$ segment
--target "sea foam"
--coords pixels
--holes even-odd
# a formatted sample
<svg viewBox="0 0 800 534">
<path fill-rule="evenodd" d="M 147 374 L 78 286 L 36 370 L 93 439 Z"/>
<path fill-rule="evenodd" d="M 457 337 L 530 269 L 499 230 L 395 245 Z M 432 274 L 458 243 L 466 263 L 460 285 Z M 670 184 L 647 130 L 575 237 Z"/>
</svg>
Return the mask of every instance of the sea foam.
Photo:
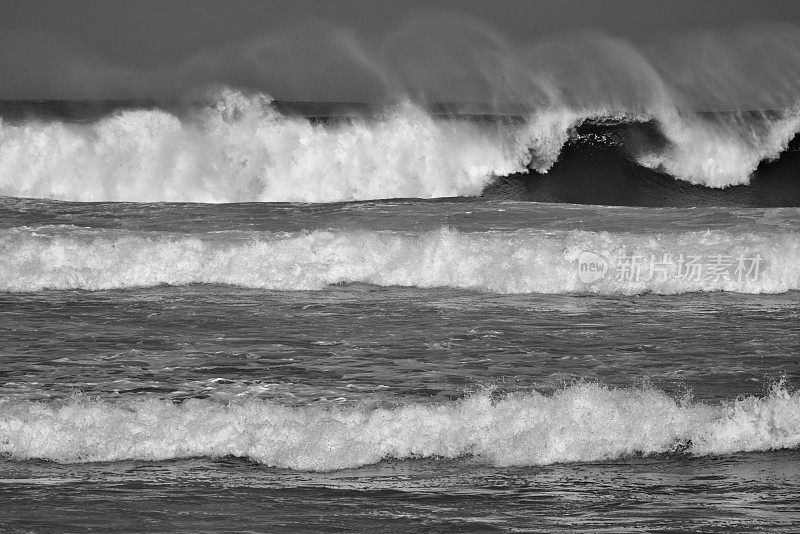
<svg viewBox="0 0 800 534">
<path fill-rule="evenodd" d="M 479 124 L 463 120 L 436 120 L 410 102 L 386 109 L 382 116 L 338 121 L 328 125 L 279 114 L 268 97 L 227 90 L 197 116 L 183 119 L 162 110 L 124 110 L 89 124 L 33 121 L 15 125 L 0 122 L 0 195 L 83 201 L 139 201 L 220 202 L 266 201 L 326 202 L 405 197 L 422 198 L 477 195 L 496 176 L 525 171 L 533 148 L 540 154 L 542 171 L 556 160 L 574 116 L 545 114 L 524 124 Z"/>
<path fill-rule="evenodd" d="M 667 139 L 664 147 L 630 151 L 640 164 L 667 172 L 676 178 L 715 188 L 745 183 L 761 161 L 778 158 L 800 128 L 800 115 L 791 113 L 780 119 L 710 121 L 696 115 L 683 113 L 671 102 L 648 109 L 548 107 L 523 113 L 518 120 L 503 119 L 480 121 L 432 116 L 420 106 L 408 102 L 387 108 L 380 114 L 324 124 L 281 114 L 266 95 L 248 95 L 226 88 L 205 109 L 185 118 L 159 109 L 119 111 L 89 124 L 31 121 L 15 124 L 0 121 L 0 195 L 80 201 L 187 202 L 329 202 L 392 198 L 429 198 L 479 195 L 494 179 L 514 173 L 547 172 L 557 161 L 562 148 L 576 127 L 587 119 L 604 118 L 654 122 Z"/>
<path fill-rule="evenodd" d="M 319 290 L 334 284 L 363 283 L 381 286 L 446 287 L 501 293 L 575 293 L 634 294 L 648 292 L 667 294 L 709 291 L 753 293 L 777 293 L 800 289 L 800 235 L 791 231 L 693 231 L 651 234 L 599 232 L 578 230 L 533 230 L 465 232 L 446 227 L 418 232 L 334 229 L 293 232 L 235 232 L 179 233 L 55 227 L 0 229 L 0 290 L 20 292 L 59 289 L 103 290 L 164 285 L 217 284 L 276 290 Z"/>
<path fill-rule="evenodd" d="M 729 120 L 717 122 L 682 116 L 674 108 L 660 111 L 654 117 L 670 144 L 661 149 L 641 154 L 637 157 L 638 163 L 646 167 L 662 170 L 674 177 L 694 184 L 717 188 L 723 188 L 734 185 L 748 184 L 752 174 L 762 162 L 777 160 L 800 130 L 800 114 L 796 110 L 777 118 L 769 118 L 762 114 L 756 119 L 748 120 L 734 114 L 728 114 Z"/>
<path fill-rule="evenodd" d="M 767 397 L 743 397 L 716 405 L 675 399 L 661 391 L 650 388 L 611 389 L 595 384 L 576 384 L 548 396 L 536 392 L 516 393 L 496 400 L 486 391 L 460 400 L 439 404 L 411 403 L 392 407 L 344 406 L 289 406 L 254 400 L 226 404 L 196 399 L 177 404 L 152 398 L 112 402 L 83 399 L 46 403 L 0 399 L 0 452 L 18 460 L 34 458 L 65 462 L 135 460 L 162 460 L 192 457 L 244 457 L 274 467 L 308 470 L 330 470 L 359 467 L 386 459 L 471 457 L 485 463 L 501 466 L 611 460 L 639 454 L 676 453 L 706 455 L 791 448 L 800 446 L 800 394 L 776 385 Z"/>
</svg>

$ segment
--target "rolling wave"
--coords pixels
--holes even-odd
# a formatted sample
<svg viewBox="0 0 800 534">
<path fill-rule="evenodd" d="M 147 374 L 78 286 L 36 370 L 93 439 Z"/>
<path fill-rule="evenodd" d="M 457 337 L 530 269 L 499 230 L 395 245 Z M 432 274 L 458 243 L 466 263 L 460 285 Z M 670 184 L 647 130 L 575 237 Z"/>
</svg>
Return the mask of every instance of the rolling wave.
<svg viewBox="0 0 800 534">
<path fill-rule="evenodd" d="M 558 122 L 572 118 L 546 115 L 530 124 L 497 123 L 492 129 L 465 121 L 436 121 L 412 103 L 389 109 L 379 118 L 344 120 L 329 125 L 280 114 L 268 98 L 226 91 L 210 106 L 188 120 L 162 110 L 124 110 L 88 124 L 28 121 L 21 124 L 0 123 L 0 195 L 82 201 L 193 202 L 327 202 L 402 197 L 422 198 L 478 195 L 494 176 L 524 171 L 530 160 L 529 148 L 535 146 L 549 164 L 556 158 L 569 126 Z"/>
<path fill-rule="evenodd" d="M 574 132 L 563 148 L 556 163 L 545 173 L 521 173 L 498 178 L 481 193 L 483 197 L 556 203 L 654 207 L 692 207 L 715 206 L 760 207 L 800 207 L 800 182 L 797 177 L 800 166 L 800 139 L 796 135 L 790 142 L 787 149 L 776 158 L 768 157 L 758 162 L 753 154 L 747 155 L 757 167 L 749 174 L 747 183 L 722 187 L 710 187 L 691 181 L 677 180 L 656 163 L 656 159 L 664 160 L 664 149 L 669 146 L 655 123 L 620 123 L 586 122 Z"/>
<path fill-rule="evenodd" d="M 661 391 L 647 388 L 611 389 L 594 384 L 577 384 L 548 396 L 536 392 L 512 394 L 495 401 L 487 391 L 460 400 L 439 404 L 410 403 L 387 408 L 362 406 L 288 406 L 256 400 L 226 404 L 196 399 L 179 404 L 153 398 L 115 402 L 81 399 L 45 403 L 0 399 L 0 452 L 16 459 L 43 459 L 61 462 L 86 462 L 132 460 L 162 460 L 192 457 L 243 457 L 274 467 L 320 471 L 359 467 L 386 459 L 471 457 L 493 465 L 540 465 L 558 462 L 589 462 L 663 453 L 714 455 L 799 447 L 800 443 L 800 396 L 777 384 L 767 397 L 744 397 L 717 405 L 674 399 Z"/>
<path fill-rule="evenodd" d="M 549 173 L 566 143 L 576 138 L 576 129 L 586 121 L 609 120 L 651 124 L 659 138 L 654 144 L 637 134 L 622 140 L 624 156 L 646 174 L 648 170 L 706 188 L 725 188 L 748 183 L 760 164 L 780 158 L 800 129 L 800 114 L 790 109 L 775 113 L 721 113 L 711 117 L 684 113 L 669 105 L 634 112 L 620 108 L 544 108 L 513 116 L 466 116 L 438 115 L 408 102 L 373 114 L 319 122 L 280 111 L 269 97 L 223 89 L 209 106 L 186 117 L 159 109 L 127 109 L 84 123 L 55 120 L 0 121 L 0 195 L 80 201 L 191 202 L 328 202 L 394 198 L 429 198 L 479 195 L 499 177 L 524 174 L 532 180 Z M 576 173 L 593 176 L 599 164 L 590 162 Z"/>
<path fill-rule="evenodd" d="M 72 227 L 43 227 L 0 230 L 0 290 L 22 292 L 56 289 L 104 290 L 165 285 L 220 284 L 277 290 L 319 290 L 333 284 L 362 283 L 381 286 L 446 287 L 501 293 L 573 293 L 634 294 L 648 292 L 664 294 L 712 291 L 752 293 L 777 293 L 800 289 L 800 234 L 785 230 L 744 231 L 740 230 L 689 231 L 660 234 L 571 230 L 534 230 L 466 232 L 445 227 L 419 232 L 332 229 L 296 232 L 215 232 L 191 234 L 116 230 L 95 230 Z"/>
</svg>

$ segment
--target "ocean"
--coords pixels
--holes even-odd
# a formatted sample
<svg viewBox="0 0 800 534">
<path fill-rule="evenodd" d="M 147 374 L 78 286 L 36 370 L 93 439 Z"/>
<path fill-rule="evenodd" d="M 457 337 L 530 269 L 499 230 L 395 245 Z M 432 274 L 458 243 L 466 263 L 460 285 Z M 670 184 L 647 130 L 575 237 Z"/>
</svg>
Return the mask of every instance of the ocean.
<svg viewBox="0 0 800 534">
<path fill-rule="evenodd" d="M 426 109 L 407 102 L 388 108 L 272 102 L 270 98 L 225 89 L 210 103 L 106 102 L 6 102 L 0 105 L 0 450 L 0 528 L 6 531 L 524 531 L 795 532 L 800 526 L 800 363 L 800 187 L 797 183 L 799 114 L 789 111 L 642 116 L 609 112 Z"/>
</svg>

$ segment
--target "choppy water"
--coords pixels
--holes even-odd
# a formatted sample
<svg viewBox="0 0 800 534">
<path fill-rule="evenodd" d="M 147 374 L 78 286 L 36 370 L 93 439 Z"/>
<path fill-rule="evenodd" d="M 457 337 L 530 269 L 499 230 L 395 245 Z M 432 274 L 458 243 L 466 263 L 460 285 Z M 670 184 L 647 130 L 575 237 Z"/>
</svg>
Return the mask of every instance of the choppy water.
<svg viewBox="0 0 800 534">
<path fill-rule="evenodd" d="M 260 530 L 303 530 L 312 524 L 326 530 L 526 530 L 795 531 L 800 521 L 796 499 L 800 436 L 798 268 L 800 240 L 797 209 L 680 209 L 612 208 L 474 200 L 394 201 L 316 205 L 258 204 L 82 204 L 4 198 L 0 223 L 0 452 L 0 524 L 5 529 Z M 763 255 L 757 277 L 683 277 L 676 262 L 651 280 L 611 274 L 587 284 L 580 279 L 580 252 L 595 252 L 611 263 L 632 255 Z"/>
<path fill-rule="evenodd" d="M 800 391 L 800 207 L 800 32 L 793 26 L 766 25 L 665 37 L 642 47 L 593 31 L 524 44 L 453 13 L 427 13 L 374 40 L 319 23 L 206 52 L 148 71 L 71 53 L 68 43 L 0 34 L 10 90 L 3 95 L 73 97 L 81 100 L 0 100 L 0 531 L 528 531 L 795 532 L 799 530 Z M 132 89 L 177 100 L 85 100 L 88 95 L 130 95 Z M 311 94 L 334 101 L 352 97 L 372 103 L 276 102 L 269 94 L 300 99 Z"/>
</svg>

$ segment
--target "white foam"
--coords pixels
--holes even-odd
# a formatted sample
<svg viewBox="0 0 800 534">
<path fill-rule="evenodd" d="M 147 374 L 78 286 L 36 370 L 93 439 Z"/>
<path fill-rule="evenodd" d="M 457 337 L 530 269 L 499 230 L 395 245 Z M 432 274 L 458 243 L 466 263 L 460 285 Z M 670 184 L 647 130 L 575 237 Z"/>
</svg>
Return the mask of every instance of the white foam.
<svg viewBox="0 0 800 534">
<path fill-rule="evenodd" d="M 709 187 L 720 188 L 749 183 L 752 174 L 762 161 L 771 161 L 776 159 L 787 149 L 790 142 L 800 130 L 800 115 L 796 113 L 790 114 L 783 118 L 753 118 L 749 122 L 733 115 L 728 121 L 712 122 L 696 116 L 692 117 L 682 116 L 674 108 L 655 116 L 662 131 L 670 142 L 669 146 L 657 151 L 642 154 L 637 161 L 647 167 L 659 169 L 675 177 L 688 182 Z"/>
<path fill-rule="evenodd" d="M 393 408 L 300 406 L 290 407 L 270 402 L 250 401 L 225 405 L 207 400 L 189 400 L 180 405 L 153 398 L 115 402 L 74 399 L 65 403 L 0 400 L 0 451 L 16 459 L 36 458 L 65 462 L 136 460 L 161 460 L 191 457 L 242 456 L 270 466 L 306 470 L 330 470 L 362 466 L 391 458 L 471 457 L 495 465 L 539 465 L 557 462 L 586 462 L 614 459 L 636 454 L 648 455 L 681 451 L 701 455 L 793 448 L 800 446 L 800 392 L 790 393 L 778 384 L 767 397 L 742 397 L 732 402 L 709 404 L 676 400 L 661 391 L 647 388 L 610 389 L 594 384 L 578 384 L 548 396 L 535 392 L 516 394 L 494 401 L 487 392 L 443 404 L 402 404 Z"/>
<path fill-rule="evenodd" d="M 410 102 L 387 110 L 384 116 L 325 125 L 279 114 L 267 97 L 223 89 L 214 103 L 190 121 L 160 110 L 124 110 L 90 124 L 34 121 L 16 125 L 0 121 L 0 195 L 81 201 L 326 202 L 406 197 L 423 198 L 478 195 L 493 178 L 531 169 L 545 173 L 556 161 L 573 128 L 588 118 L 603 117 L 655 119 L 671 143 L 665 149 L 640 155 L 639 162 L 693 183 L 719 188 L 745 182 L 761 160 L 777 158 L 800 127 L 800 117 L 761 121 L 756 129 L 741 121 L 724 126 L 681 114 L 671 103 L 657 106 L 651 110 L 546 108 L 535 113 L 520 123 L 483 123 L 433 118 Z"/>
<path fill-rule="evenodd" d="M 262 201 L 326 202 L 403 197 L 421 198 L 477 195 L 494 176 L 524 171 L 530 158 L 529 147 L 551 151 L 542 155 L 543 161 L 554 162 L 566 137 L 565 117 L 555 121 L 549 118 L 516 125 L 503 124 L 483 125 L 461 120 L 435 120 L 412 103 L 389 109 L 383 117 L 324 125 L 281 115 L 264 95 L 247 96 L 228 89 L 195 120 L 184 120 L 160 110 L 122 111 L 91 124 L 77 124 L 29 122 L 18 125 L 0 123 L 0 195 L 83 201 L 176 201 L 213 202 Z"/>
<path fill-rule="evenodd" d="M 579 293 L 630 294 L 650 292 L 667 294 L 706 291 L 774 293 L 800 289 L 800 234 L 787 232 L 700 231 L 654 234 L 535 230 L 466 232 L 445 228 L 421 232 L 354 230 L 320 230 L 290 233 L 248 232 L 224 232 L 191 234 L 45 227 L 0 230 L 0 291 L 36 291 L 44 289 L 82 289 L 93 290 L 203 283 L 282 290 L 317 290 L 332 284 L 363 283 L 382 286 L 447 287 L 502 293 Z M 581 262 L 586 251 L 608 264 L 605 275 L 595 280 L 580 276 Z M 725 277 L 703 266 L 728 261 Z M 637 277 L 624 260 L 637 260 L 643 267 Z M 743 271 L 736 273 L 736 263 L 742 258 L 749 260 Z M 652 258 L 659 265 L 651 270 L 648 264 Z M 699 269 L 688 268 L 694 257 Z M 757 267 L 750 259 L 760 258 Z"/>
</svg>

